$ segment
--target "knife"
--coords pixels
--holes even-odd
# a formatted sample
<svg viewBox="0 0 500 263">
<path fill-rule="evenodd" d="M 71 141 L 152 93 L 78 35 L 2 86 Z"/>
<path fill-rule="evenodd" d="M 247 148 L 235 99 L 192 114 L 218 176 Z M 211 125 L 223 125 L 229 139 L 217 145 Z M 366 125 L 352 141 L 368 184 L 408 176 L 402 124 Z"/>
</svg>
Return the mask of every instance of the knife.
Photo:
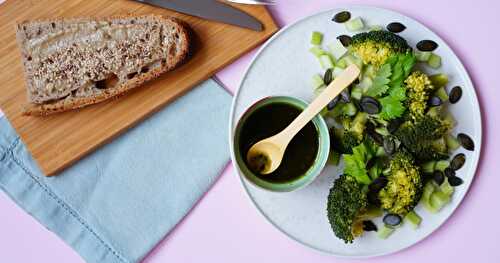
<svg viewBox="0 0 500 263">
<path fill-rule="evenodd" d="M 257 31 L 262 31 L 264 26 L 255 18 L 244 12 L 229 5 L 213 0 L 135 0 L 135 1 L 176 11 L 182 13 L 199 17 L 210 20 L 213 20 L 246 28 Z"/>
</svg>

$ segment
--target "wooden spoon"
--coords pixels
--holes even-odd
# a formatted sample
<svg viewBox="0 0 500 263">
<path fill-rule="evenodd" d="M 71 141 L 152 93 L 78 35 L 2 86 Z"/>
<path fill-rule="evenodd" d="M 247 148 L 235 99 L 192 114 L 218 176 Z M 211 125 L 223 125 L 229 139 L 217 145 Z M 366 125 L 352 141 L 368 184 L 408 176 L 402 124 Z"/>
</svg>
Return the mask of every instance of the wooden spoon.
<svg viewBox="0 0 500 263">
<path fill-rule="evenodd" d="M 262 174 L 267 174 L 271 173 L 277 169 L 281 163 L 286 149 L 289 143 L 296 134 L 310 121 L 331 101 L 355 80 L 359 76 L 360 72 L 359 68 L 355 65 L 350 65 L 336 78 L 331 82 L 319 96 L 311 102 L 307 108 L 303 110 L 301 114 L 296 117 L 293 122 L 288 125 L 284 130 L 277 134 L 262 140 L 253 145 L 249 150 L 247 154 L 247 161 L 250 166 Z"/>
</svg>

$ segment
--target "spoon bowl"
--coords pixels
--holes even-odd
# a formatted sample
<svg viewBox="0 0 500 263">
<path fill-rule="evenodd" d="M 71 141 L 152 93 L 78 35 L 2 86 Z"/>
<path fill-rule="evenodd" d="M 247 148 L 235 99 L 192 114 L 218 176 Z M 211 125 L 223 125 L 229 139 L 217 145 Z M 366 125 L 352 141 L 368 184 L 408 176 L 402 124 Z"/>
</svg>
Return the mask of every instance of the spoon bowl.
<svg viewBox="0 0 500 263">
<path fill-rule="evenodd" d="M 247 161 L 251 166 L 250 168 L 255 172 L 262 174 L 268 174 L 272 172 L 278 168 L 284 155 L 285 149 L 281 147 L 282 145 L 276 143 L 273 137 L 262 140 L 252 146 L 249 150 L 247 154 Z"/>
</svg>

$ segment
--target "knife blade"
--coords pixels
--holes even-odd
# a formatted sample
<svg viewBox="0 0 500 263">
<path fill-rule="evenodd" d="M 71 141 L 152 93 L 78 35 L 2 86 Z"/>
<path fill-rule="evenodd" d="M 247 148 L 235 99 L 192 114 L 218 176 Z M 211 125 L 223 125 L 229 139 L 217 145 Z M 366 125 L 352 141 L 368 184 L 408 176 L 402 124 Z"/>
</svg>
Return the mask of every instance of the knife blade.
<svg viewBox="0 0 500 263">
<path fill-rule="evenodd" d="M 135 0 L 135 1 L 172 10 L 182 13 L 199 17 L 210 20 L 212 20 L 242 27 L 257 31 L 262 31 L 263 29 L 262 23 L 252 16 L 244 12 L 229 5 L 213 0 Z"/>
</svg>

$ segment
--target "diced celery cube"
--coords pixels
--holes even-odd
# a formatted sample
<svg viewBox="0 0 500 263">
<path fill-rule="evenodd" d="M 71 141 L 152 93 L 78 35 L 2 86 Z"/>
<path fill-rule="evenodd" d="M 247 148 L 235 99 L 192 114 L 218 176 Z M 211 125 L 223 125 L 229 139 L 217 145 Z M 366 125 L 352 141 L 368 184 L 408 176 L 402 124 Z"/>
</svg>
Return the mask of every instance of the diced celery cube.
<svg viewBox="0 0 500 263">
<path fill-rule="evenodd" d="M 446 160 L 445 160 L 440 160 L 436 162 L 435 166 L 435 170 L 442 171 L 444 171 L 448 166 L 449 168 L 450 162 Z"/>
<path fill-rule="evenodd" d="M 314 31 L 313 33 L 312 31 L 311 40 L 311 44 L 316 45 L 320 45 L 322 41 L 323 37 L 323 34 L 320 32 Z"/>
<path fill-rule="evenodd" d="M 428 201 L 433 192 L 435 191 L 436 187 L 434 183 L 435 182 L 430 181 L 425 184 L 422 195 L 422 201 Z"/>
<path fill-rule="evenodd" d="M 448 101 L 449 97 L 444 87 L 441 87 L 436 90 L 435 95 L 439 97 L 443 102 Z"/>
<path fill-rule="evenodd" d="M 332 43 L 328 45 L 328 47 L 334 58 L 339 59 L 345 54 L 346 54 L 348 50 L 343 45 L 338 39 L 334 39 L 336 40 Z"/>
<path fill-rule="evenodd" d="M 370 27 L 370 31 L 378 31 L 383 30 L 383 27 L 379 25 L 375 25 Z"/>
<path fill-rule="evenodd" d="M 373 81 L 370 77 L 366 76 L 363 76 L 360 81 L 356 86 L 357 87 L 362 89 L 363 93 L 364 93 L 373 85 Z"/>
<path fill-rule="evenodd" d="M 446 74 L 440 73 L 439 74 L 435 74 L 430 76 L 429 78 L 434 87 L 437 88 L 443 87 L 448 84 L 448 77 Z"/>
<path fill-rule="evenodd" d="M 450 135 L 446 136 L 445 138 L 447 146 L 450 150 L 450 151 L 454 151 L 458 149 L 460 147 L 460 143 L 459 142 L 454 136 Z"/>
<path fill-rule="evenodd" d="M 410 224 L 415 230 L 419 226 L 422 220 L 422 219 L 415 211 L 411 211 L 407 213 L 404 219 L 404 221 L 410 223 Z"/>
<path fill-rule="evenodd" d="M 309 50 L 315 57 L 319 58 L 320 56 L 325 54 L 325 51 L 319 47 L 318 46 L 314 46 L 309 49 Z"/>
<path fill-rule="evenodd" d="M 355 99 L 360 100 L 363 94 L 363 91 L 361 87 L 357 86 L 356 86 L 351 89 L 351 97 Z"/>
<path fill-rule="evenodd" d="M 423 62 L 427 62 L 429 59 L 431 55 L 431 52 L 420 51 L 416 50 L 415 52 L 415 56 L 417 60 L 418 61 Z"/>
<path fill-rule="evenodd" d="M 361 59 L 353 55 L 347 55 L 343 57 L 343 60 L 344 58 L 347 65 L 348 66 L 352 64 L 354 64 L 360 69 L 362 69 L 363 63 Z"/>
<path fill-rule="evenodd" d="M 346 103 L 343 107 L 343 113 L 348 116 L 355 116 L 357 112 L 357 109 L 355 105 L 351 102 L 350 103 Z"/>
<path fill-rule="evenodd" d="M 346 22 L 345 23 L 346 29 L 349 31 L 353 32 L 362 30 L 364 28 L 364 24 L 361 18 L 360 17 L 356 17 L 356 18 L 350 20 Z"/>
<path fill-rule="evenodd" d="M 447 195 L 450 196 L 452 195 L 454 191 L 454 187 L 450 185 L 447 178 L 445 178 L 445 179 L 441 185 L 439 187 L 442 192 Z"/>
<path fill-rule="evenodd" d="M 430 162 L 423 163 L 421 167 L 423 172 L 425 173 L 432 174 L 434 172 L 435 168 L 435 166 L 436 162 L 434 161 L 428 161 Z"/>
<path fill-rule="evenodd" d="M 382 239 L 386 239 L 393 233 L 395 229 L 387 226 L 384 224 L 378 231 L 378 237 Z"/>
<path fill-rule="evenodd" d="M 334 62 L 331 56 L 327 54 L 323 54 L 322 56 L 321 54 L 319 58 L 321 66 L 325 69 L 332 68 L 334 67 Z"/>
<path fill-rule="evenodd" d="M 431 196 L 430 199 L 430 203 L 433 207 L 437 209 L 437 211 L 441 210 L 444 206 L 450 202 L 451 197 L 440 190 L 439 191 L 435 191 Z"/>
<path fill-rule="evenodd" d="M 433 53 L 431 53 L 431 55 L 428 60 L 427 63 L 430 67 L 436 69 L 440 67 L 441 65 L 441 57 Z"/>
</svg>

